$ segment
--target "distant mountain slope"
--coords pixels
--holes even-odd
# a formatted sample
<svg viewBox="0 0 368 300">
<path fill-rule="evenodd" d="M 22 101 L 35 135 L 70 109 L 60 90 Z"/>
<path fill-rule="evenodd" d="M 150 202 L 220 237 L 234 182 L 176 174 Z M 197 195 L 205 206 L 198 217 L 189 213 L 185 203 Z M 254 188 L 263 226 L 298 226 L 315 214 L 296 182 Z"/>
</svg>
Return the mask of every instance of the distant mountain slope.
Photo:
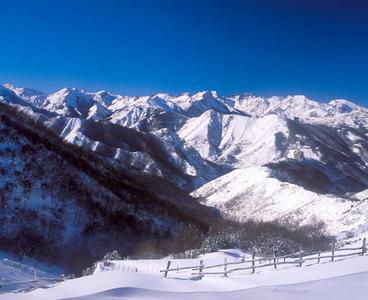
<svg viewBox="0 0 368 300">
<path fill-rule="evenodd" d="M 265 167 L 254 167 L 243 169 L 238 169 L 206 184 L 192 194 L 198 197 L 207 205 L 216 207 L 232 218 L 245 221 L 250 219 L 262 221 L 285 220 L 290 218 L 307 225 L 315 219 L 322 220 L 326 223 L 329 233 L 336 235 L 343 235 L 348 236 L 368 231 L 368 199 L 358 195 L 350 195 L 350 198 L 318 194 L 291 183 L 287 183 L 271 177 L 272 171 Z"/>
<path fill-rule="evenodd" d="M 245 167 L 255 165 L 261 165 L 281 158 L 281 151 L 278 149 L 276 141 L 278 135 L 286 135 L 288 131 L 287 124 L 285 120 L 275 115 L 270 115 L 260 118 L 251 118 L 246 116 L 236 115 L 224 115 L 220 113 L 210 110 L 199 117 L 188 120 L 183 127 L 179 130 L 178 135 L 189 145 L 198 151 L 202 157 L 216 163 L 225 164 L 234 167 Z"/>
<path fill-rule="evenodd" d="M 234 107 L 241 111 L 246 112 L 255 117 L 261 117 L 270 114 L 275 114 L 288 119 L 298 118 L 308 123 L 313 123 L 329 125 L 333 126 L 344 125 L 352 127 L 367 127 L 368 123 L 368 109 L 355 104 L 345 99 L 339 99 L 333 100 L 328 103 L 323 103 L 311 100 L 302 95 L 282 97 L 271 97 L 269 98 L 257 97 L 250 95 L 237 95 L 230 98 L 232 99 Z"/>
</svg>

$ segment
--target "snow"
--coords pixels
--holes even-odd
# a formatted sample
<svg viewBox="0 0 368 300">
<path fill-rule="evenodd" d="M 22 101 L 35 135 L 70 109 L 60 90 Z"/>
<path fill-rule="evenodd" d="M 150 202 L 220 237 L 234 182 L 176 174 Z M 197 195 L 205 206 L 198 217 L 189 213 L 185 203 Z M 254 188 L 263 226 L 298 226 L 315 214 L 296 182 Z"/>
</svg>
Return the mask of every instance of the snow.
<svg viewBox="0 0 368 300">
<path fill-rule="evenodd" d="M 266 221 L 279 220 L 290 217 L 300 220 L 301 224 L 309 222 L 312 218 L 316 217 L 326 223 L 328 230 L 331 234 L 337 235 L 349 232 L 353 232 L 357 234 L 366 230 L 366 225 L 368 222 L 368 201 L 360 202 L 350 201 L 345 198 L 340 198 L 335 196 L 318 194 L 311 191 L 306 190 L 299 186 L 270 177 L 270 172 L 268 168 L 264 167 L 253 167 L 244 169 L 237 169 L 204 185 L 191 194 L 196 197 L 205 198 L 204 204 L 218 208 L 226 214 L 238 220 L 246 220 L 250 219 Z"/>
<path fill-rule="evenodd" d="M 354 110 L 367 110 L 345 99 L 334 99 L 336 100 L 332 100 L 327 104 L 329 105 L 329 109 L 333 111 L 333 112 L 344 113 L 348 113 L 353 111 Z"/>
<path fill-rule="evenodd" d="M 205 184 L 199 191 L 198 196 L 207 197 L 207 193 L 201 193 L 211 186 L 218 191 L 216 196 L 211 194 L 205 203 L 221 208 L 224 212 L 241 219 L 249 218 L 247 209 L 251 208 L 257 218 L 268 220 L 291 213 L 301 218 L 308 217 L 315 213 L 332 224 L 333 220 L 342 221 L 332 231 L 364 228 L 365 219 L 357 208 L 358 214 L 355 220 L 350 219 L 356 204 L 344 200 L 346 195 L 322 196 L 306 190 L 301 186 L 287 184 L 274 179 L 261 179 L 243 187 L 243 179 L 232 182 L 232 173 L 218 177 L 235 168 L 246 170 L 289 159 L 300 161 L 311 161 L 319 164 L 330 181 L 339 182 L 351 176 L 357 182 L 363 182 L 368 169 L 367 141 L 364 136 L 365 132 L 357 130 L 362 126 L 368 129 L 368 109 L 343 99 L 339 99 L 324 103 L 317 102 L 302 95 L 292 95 L 285 97 L 274 96 L 267 98 L 241 94 L 226 98 L 213 91 L 204 91 L 193 94 L 170 95 L 166 93 L 135 97 L 115 95 L 105 91 L 91 93 L 73 88 L 65 88 L 47 96 L 41 107 L 61 116 L 46 118 L 45 124 L 51 128 L 63 126 L 57 133 L 68 142 L 104 153 L 106 146 L 110 149 L 103 134 L 92 139 L 83 134 L 85 119 L 93 119 L 99 124 L 98 128 L 105 132 L 103 126 L 109 122 L 128 127 L 155 135 L 167 151 L 171 165 L 182 172 L 181 177 L 169 176 L 173 183 L 180 187 L 188 186 L 192 189 L 200 187 Z M 131 151 L 115 146 L 108 154 L 119 163 L 129 164 L 153 175 L 166 176 L 167 172 L 157 161 L 143 151 Z M 337 131 L 344 125 L 345 131 L 331 138 L 330 132 L 315 134 L 316 127 L 294 136 L 288 120 L 298 118 L 302 123 L 327 125 Z M 41 93 L 33 90 L 20 88 L 10 85 L 0 86 L 0 93 L 8 100 L 18 96 L 26 100 Z M 351 158 L 350 169 L 343 173 L 336 171 L 342 164 L 338 157 L 333 161 L 333 154 Z M 335 170 L 323 168 L 329 155 L 329 163 L 334 166 Z M 335 145 L 346 145 L 351 152 L 343 152 Z M 185 186 L 182 177 L 194 176 Z M 327 210 L 334 203 L 339 203 L 335 209 Z M 318 199 L 323 199 L 320 204 L 322 209 L 318 211 Z M 350 192 L 348 187 L 342 186 L 340 190 Z M 339 219 L 345 210 L 348 217 Z M 361 165 L 357 165 L 358 156 L 362 161 Z M 235 204 L 239 204 L 241 209 L 235 209 Z M 323 146 L 319 148 L 314 145 L 319 143 Z M 246 196 L 247 201 L 239 201 Z M 32 110 L 25 111 L 32 115 Z M 303 195 L 299 201 L 298 194 Z M 66 121 L 60 122 L 63 117 Z"/>
<path fill-rule="evenodd" d="M 43 122 L 58 133 L 67 142 L 85 147 L 116 160 L 118 164 L 128 164 L 152 175 L 165 176 L 179 187 L 184 187 L 189 191 L 199 188 L 193 195 L 207 198 L 205 203 L 219 208 L 226 214 L 239 219 L 255 218 L 263 220 L 270 220 L 292 216 L 306 221 L 314 215 L 326 221 L 331 232 L 340 234 L 346 231 L 358 233 L 368 229 L 366 196 L 350 194 L 368 186 L 364 175 L 368 174 L 368 151 L 367 147 L 368 109 L 343 99 L 333 100 L 327 103 L 320 103 L 302 95 L 276 96 L 268 98 L 242 94 L 225 98 L 214 91 L 203 91 L 192 95 L 188 93 L 173 95 L 162 93 L 146 96 L 119 96 L 106 91 L 88 92 L 73 88 L 65 88 L 50 95 L 34 90 L 6 84 L 0 87 L 0 98 L 14 105 L 30 102 L 31 106 L 23 107 L 22 111 Z M 288 161 L 315 163 L 331 181 L 341 183 L 341 193 L 334 195 L 322 195 L 305 189 L 300 185 L 287 183 L 271 177 L 264 164 Z M 128 127 L 138 131 L 154 135 L 167 154 L 168 168 L 143 150 L 129 149 L 120 146 L 112 147 L 107 141 L 117 141 L 120 137 L 109 131 L 112 139 L 106 139 L 106 134 L 94 135 L 92 140 L 85 133 L 86 118 L 96 121 L 96 131 L 106 132 L 104 126 L 112 123 Z M 304 127 L 295 136 L 290 122 L 329 126 L 327 131 L 319 130 L 318 125 L 311 128 Z M 349 189 L 346 178 L 363 185 Z M 54 114 L 35 112 L 34 105 Z M 180 172 L 180 176 L 169 172 L 170 167 Z M 344 174 L 336 170 L 344 168 L 344 164 L 349 166 Z M 348 158 L 347 162 L 341 162 L 341 157 Z M 296 117 L 300 122 L 291 122 Z M 225 174 L 235 168 L 239 170 Z M 353 202 L 354 197 L 362 200 Z"/>
<path fill-rule="evenodd" d="M 361 125 L 366 126 L 368 125 L 368 109 L 357 105 L 345 99 L 339 99 L 333 100 L 328 103 L 322 103 L 309 99 L 303 95 L 291 95 L 284 98 L 275 96 L 267 98 L 250 95 L 236 95 L 231 98 L 235 102 L 234 107 L 251 115 L 257 117 L 261 117 L 270 114 L 276 114 L 282 117 L 291 119 L 296 118 L 308 123 L 319 124 L 323 124 L 336 127 L 342 125 L 347 124 L 352 127 L 357 128 Z"/>
<path fill-rule="evenodd" d="M 368 189 L 355 194 L 354 196 L 358 199 L 361 200 L 368 200 Z"/>
<path fill-rule="evenodd" d="M 249 118 L 241 116 L 230 116 L 228 115 L 224 117 L 224 127 L 226 130 L 223 135 L 223 139 L 218 147 L 222 150 L 221 161 L 228 161 L 234 157 L 239 162 L 233 166 L 240 167 L 257 166 L 276 160 L 280 157 L 280 153 L 276 148 L 276 133 L 288 134 L 288 130 L 286 126 L 286 122 L 282 119 L 275 115 L 271 115 L 261 118 Z"/>
<path fill-rule="evenodd" d="M 27 101 L 32 102 L 29 97 L 37 97 L 41 94 L 46 97 L 39 106 L 43 109 L 59 114 L 57 118 L 35 113 L 28 107 L 22 110 L 42 121 L 51 128 L 63 117 L 71 118 L 58 133 L 68 142 L 97 151 L 104 149 L 106 145 L 103 136 L 94 141 L 83 135 L 83 119 L 93 119 L 101 125 L 111 123 L 117 124 L 155 135 L 160 139 L 171 154 L 170 160 L 186 177 L 193 176 L 188 186 L 196 188 L 234 168 L 245 168 L 263 165 L 283 159 L 312 160 L 323 164 L 329 154 L 312 147 L 317 142 L 332 149 L 338 144 L 348 144 L 351 153 L 340 153 L 356 161 L 358 154 L 364 163 L 348 174 L 342 174 L 348 177 L 352 174 L 357 182 L 364 181 L 364 177 L 357 168 L 368 170 L 367 144 L 363 134 L 358 128 L 368 128 L 368 109 L 342 99 L 334 100 L 328 103 L 321 103 L 310 99 L 302 95 L 292 95 L 285 97 L 274 96 L 267 98 L 241 94 L 226 98 L 213 91 L 203 91 L 195 94 L 183 93 L 179 95 L 172 95 L 165 93 L 136 97 L 115 95 L 105 91 L 92 93 L 74 88 L 66 88 L 49 95 L 31 89 L 19 88 L 12 85 L 5 85 L 0 87 L 0 93 L 8 101 L 18 103 L 13 98 L 18 96 Z M 315 124 L 324 124 L 337 130 L 341 126 L 353 126 L 335 142 L 328 134 L 316 136 L 313 132 L 316 128 L 307 131 L 305 136 L 294 138 L 288 119 L 298 118 L 302 123 Z M 134 165 L 140 166 L 146 163 L 144 159 L 147 155 L 140 153 L 132 153 L 114 148 L 109 155 L 120 163 L 126 156 L 134 157 Z M 165 174 L 156 161 L 150 159 L 149 166 L 145 171 L 154 175 Z M 182 188 L 182 183 L 175 179 L 173 183 Z M 331 162 L 337 166 L 338 161 Z"/>
<path fill-rule="evenodd" d="M 226 278 L 220 275 L 205 275 L 202 280 L 192 280 L 181 277 L 175 272 L 170 274 L 166 280 L 160 273 L 151 272 L 154 270 L 165 267 L 167 259 L 138 261 L 112 261 L 110 269 L 99 269 L 92 275 L 66 281 L 46 289 L 38 289 L 25 293 L 9 293 L 0 295 L 0 299 L 14 300 L 31 299 L 86 299 L 221 299 L 233 300 L 238 299 L 312 299 L 321 300 L 328 296 L 337 299 L 366 299 L 366 282 L 368 278 L 368 256 L 354 256 L 349 258 L 339 259 L 334 262 L 325 261 L 318 264 L 307 264 L 303 267 L 291 266 L 276 270 L 271 267 L 267 269 L 257 269 L 255 274 L 244 271 L 229 274 Z M 230 249 L 204 255 L 200 258 L 207 265 L 211 263 L 223 263 L 223 258 L 227 257 L 228 261 L 238 259 L 239 255 L 247 254 L 235 249 Z M 180 266 L 197 264 L 199 259 L 182 259 Z M 125 263 L 137 266 L 138 271 L 121 268 Z M 361 246 L 361 240 L 354 245 Z M 174 260 L 174 267 L 178 260 Z"/>
<path fill-rule="evenodd" d="M 250 166 L 259 166 L 269 162 L 274 161 L 280 158 L 280 153 L 276 147 L 276 135 L 281 133 L 287 136 L 288 132 L 286 121 L 276 115 L 270 115 L 260 118 L 254 118 L 238 115 L 224 115 L 210 110 L 198 117 L 189 119 L 185 124 L 178 132 L 179 137 L 184 140 L 186 144 L 197 150 L 201 155 L 204 158 L 214 162 L 226 163 L 234 167 L 242 168 Z"/>
<path fill-rule="evenodd" d="M 81 126 L 82 121 L 80 119 L 76 118 L 70 118 L 62 131 L 60 135 L 62 138 L 70 143 L 74 143 L 79 144 L 75 142 L 77 138 L 83 138 L 79 131 Z"/>
<path fill-rule="evenodd" d="M 0 252 L 0 294 L 15 291 L 26 290 L 29 286 L 40 287 L 47 287 L 56 279 L 58 279 L 63 272 L 63 270 L 54 266 L 45 264 L 30 258 L 24 258 L 19 262 L 17 258 L 10 254 L 5 252 Z M 33 273 L 35 269 L 36 278 L 41 279 L 36 283 L 29 283 L 29 281 L 33 280 Z"/>
<path fill-rule="evenodd" d="M 26 100 L 32 104 L 36 106 L 41 106 L 47 95 L 41 91 L 36 90 L 34 89 L 18 87 L 13 84 L 9 83 L 7 83 L 3 85 L 6 89 L 13 91 L 16 95 Z"/>
<path fill-rule="evenodd" d="M 68 108 L 77 108 L 79 99 L 90 104 L 94 103 L 108 110 L 111 114 L 115 114 L 115 122 L 119 122 L 119 110 L 130 111 L 138 106 L 145 110 L 154 107 L 167 112 L 173 111 L 179 114 L 186 114 L 187 118 L 197 117 L 211 109 L 221 113 L 232 114 L 241 112 L 257 118 L 272 114 L 276 114 L 283 118 L 298 118 L 306 122 L 326 124 L 332 126 L 337 126 L 345 123 L 357 128 L 361 124 L 368 125 L 368 109 L 355 104 L 345 99 L 338 99 L 325 103 L 309 99 L 303 95 L 290 95 L 286 97 L 273 96 L 268 98 L 244 94 L 240 94 L 229 97 L 220 96 L 216 91 L 203 91 L 195 94 L 183 93 L 178 96 L 161 93 L 150 96 L 131 97 L 113 94 L 106 91 L 88 92 L 74 88 L 64 88 L 52 94 L 47 95 L 40 91 L 32 89 L 18 87 L 12 84 L 3 84 L 0 89 L 4 89 L 0 93 L 12 93 L 35 105 L 62 115 L 68 114 Z"/>
</svg>

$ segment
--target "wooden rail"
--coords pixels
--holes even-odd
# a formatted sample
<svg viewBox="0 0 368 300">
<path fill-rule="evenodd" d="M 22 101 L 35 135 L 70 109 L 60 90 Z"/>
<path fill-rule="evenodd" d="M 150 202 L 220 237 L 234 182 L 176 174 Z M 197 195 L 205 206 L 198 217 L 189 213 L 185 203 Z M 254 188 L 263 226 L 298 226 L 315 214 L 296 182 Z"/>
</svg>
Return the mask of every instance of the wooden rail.
<svg viewBox="0 0 368 300">
<path fill-rule="evenodd" d="M 205 275 L 221 275 L 226 276 L 230 273 L 245 270 L 252 270 L 252 274 L 254 274 L 256 269 L 271 266 L 273 266 L 276 270 L 278 265 L 297 265 L 300 267 L 307 261 L 317 260 L 317 263 L 320 263 L 321 259 L 329 259 L 333 262 L 335 258 L 352 256 L 355 255 L 363 255 L 367 252 L 366 239 L 364 237 L 361 247 L 357 247 L 334 249 L 330 250 L 331 254 L 326 256 L 325 252 L 321 257 L 321 252 L 311 253 L 307 257 L 303 257 L 303 251 L 281 256 L 255 258 L 255 253 L 252 253 L 251 259 L 246 259 L 243 257 L 240 261 L 234 262 L 228 262 L 226 257 L 223 264 L 209 265 L 205 266 L 202 259 L 199 265 L 173 268 L 170 269 L 171 261 L 169 260 L 167 264 L 167 268 L 159 271 L 164 273 L 164 277 L 167 278 L 169 272 L 192 269 L 191 275 L 196 276 L 200 279 Z M 215 268 L 219 268 L 223 266 L 223 271 L 218 271 L 208 272 L 204 270 Z M 227 267 L 234 265 L 243 265 L 245 264 L 251 264 L 250 266 L 238 267 L 231 269 Z M 340 251 L 355 251 L 355 252 L 343 254 L 334 254 Z M 286 261 L 286 258 L 296 258 L 298 259 Z M 269 263 L 260 264 L 265 261 L 269 261 Z M 256 262 L 260 262 L 257 266 Z"/>
<path fill-rule="evenodd" d="M 65 281 L 65 279 L 64 275 L 62 275 L 59 277 L 41 277 L 41 278 L 37 276 L 37 271 L 33 267 L 32 272 L 32 279 L 28 280 L 20 281 L 15 281 L 9 282 L 5 281 L 1 281 L 1 277 L 0 280 L 0 295 L 1 293 L 1 287 L 17 284 L 29 284 L 36 283 L 40 281 L 45 281 L 58 282 Z"/>
</svg>

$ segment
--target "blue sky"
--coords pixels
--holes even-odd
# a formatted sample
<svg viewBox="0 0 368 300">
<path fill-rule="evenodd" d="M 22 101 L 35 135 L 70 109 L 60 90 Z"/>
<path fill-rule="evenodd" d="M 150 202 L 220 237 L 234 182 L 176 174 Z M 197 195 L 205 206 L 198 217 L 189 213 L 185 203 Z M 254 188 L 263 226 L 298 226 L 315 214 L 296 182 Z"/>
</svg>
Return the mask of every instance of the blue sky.
<svg viewBox="0 0 368 300">
<path fill-rule="evenodd" d="M 272 95 L 305 94 L 309 97 L 326 101 L 333 98 L 346 98 L 368 105 L 368 2 L 355 0 L 345 1 L 334 0 L 314 1 L 274 0 L 172 1 L 76 0 L 51 1 L 47 0 L 0 0 L 0 81 L 38 88 L 47 91 L 53 91 L 65 86 L 79 87 L 88 90 L 106 89 L 123 94 L 144 94 L 163 91 L 174 93 L 185 91 L 194 92 L 207 89 L 216 90 L 223 94 L 246 92 L 267 96 Z"/>
</svg>

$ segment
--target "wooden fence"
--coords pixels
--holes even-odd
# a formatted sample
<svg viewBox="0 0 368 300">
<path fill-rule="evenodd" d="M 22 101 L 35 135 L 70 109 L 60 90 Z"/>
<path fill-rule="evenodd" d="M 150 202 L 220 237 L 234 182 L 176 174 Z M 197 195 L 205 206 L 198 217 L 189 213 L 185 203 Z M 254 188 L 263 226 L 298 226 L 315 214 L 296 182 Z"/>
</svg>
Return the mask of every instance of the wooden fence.
<svg viewBox="0 0 368 300">
<path fill-rule="evenodd" d="M 321 259 L 329 259 L 333 262 L 336 258 L 353 256 L 354 255 L 359 255 L 363 256 L 367 251 L 366 238 L 364 238 L 361 247 L 356 247 L 335 249 L 325 252 L 310 253 L 306 256 L 301 252 L 293 253 L 288 255 L 256 258 L 255 253 L 252 253 L 251 259 L 242 258 L 241 261 L 232 262 L 228 262 L 225 257 L 223 264 L 209 265 L 205 265 L 202 259 L 198 265 L 182 267 L 170 268 L 172 262 L 170 259 L 167 263 L 166 269 L 159 271 L 164 274 L 164 278 L 168 277 L 169 272 L 178 272 L 182 270 L 192 270 L 191 275 L 201 280 L 206 275 L 222 275 L 226 277 L 230 274 L 239 271 L 250 270 L 253 275 L 256 269 L 271 266 L 275 269 L 280 265 L 294 265 L 301 267 L 308 261 L 316 261 L 320 264 Z M 356 251 L 351 253 L 337 254 L 343 251 Z M 223 270 L 207 271 L 215 268 L 220 268 Z M 232 266 L 236 266 L 233 268 L 228 268 Z"/>
<path fill-rule="evenodd" d="M 32 279 L 28 280 L 18 281 L 14 281 L 10 282 L 4 281 L 0 277 L 0 294 L 2 293 L 1 288 L 12 285 L 26 285 L 22 288 L 32 288 L 35 283 L 40 282 L 48 282 L 55 283 L 65 281 L 66 278 L 63 274 L 59 277 L 39 277 L 38 278 L 36 269 L 32 268 Z"/>
</svg>

